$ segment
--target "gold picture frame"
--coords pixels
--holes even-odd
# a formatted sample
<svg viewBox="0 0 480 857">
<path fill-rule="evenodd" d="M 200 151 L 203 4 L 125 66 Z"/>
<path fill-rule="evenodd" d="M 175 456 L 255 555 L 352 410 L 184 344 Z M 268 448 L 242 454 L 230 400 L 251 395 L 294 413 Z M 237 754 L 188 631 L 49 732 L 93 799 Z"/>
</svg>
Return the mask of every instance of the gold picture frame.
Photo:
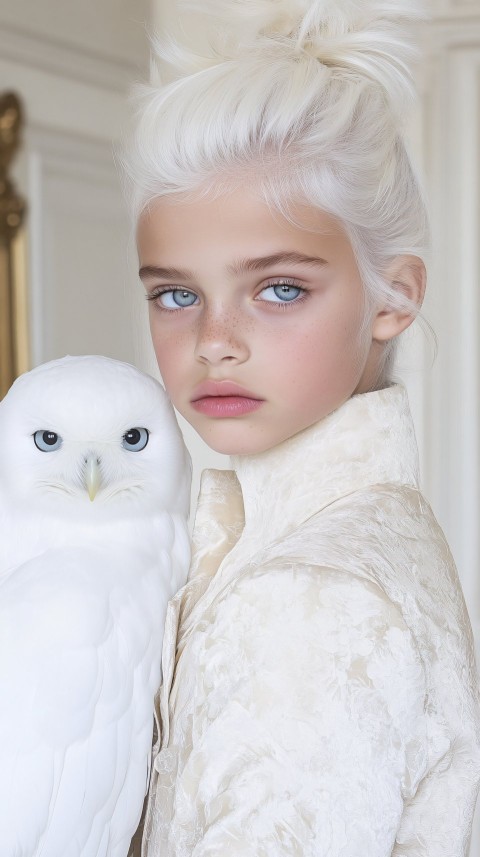
<svg viewBox="0 0 480 857">
<path fill-rule="evenodd" d="M 3 397 L 17 376 L 29 368 L 29 340 L 25 232 L 24 225 L 26 210 L 25 200 L 16 192 L 14 184 L 8 174 L 11 163 L 20 145 L 23 122 L 23 112 L 20 100 L 14 92 L 6 92 L 0 96 L 0 399 Z"/>
</svg>

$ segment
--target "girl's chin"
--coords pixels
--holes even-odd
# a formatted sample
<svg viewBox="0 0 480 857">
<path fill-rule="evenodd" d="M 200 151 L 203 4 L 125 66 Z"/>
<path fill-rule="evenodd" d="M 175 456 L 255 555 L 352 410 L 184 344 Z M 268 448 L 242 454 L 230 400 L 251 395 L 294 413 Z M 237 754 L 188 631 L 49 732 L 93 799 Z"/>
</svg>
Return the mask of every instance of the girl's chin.
<svg viewBox="0 0 480 857">
<path fill-rule="evenodd" d="M 194 426 L 195 429 L 205 443 L 214 451 L 220 454 L 230 456 L 259 454 L 273 448 L 284 441 L 290 435 L 287 432 L 282 436 L 267 437 L 265 433 L 261 433 L 251 429 L 240 429 L 240 427 L 228 427 L 224 424 L 221 430 L 211 431 L 199 431 L 198 427 Z"/>
</svg>

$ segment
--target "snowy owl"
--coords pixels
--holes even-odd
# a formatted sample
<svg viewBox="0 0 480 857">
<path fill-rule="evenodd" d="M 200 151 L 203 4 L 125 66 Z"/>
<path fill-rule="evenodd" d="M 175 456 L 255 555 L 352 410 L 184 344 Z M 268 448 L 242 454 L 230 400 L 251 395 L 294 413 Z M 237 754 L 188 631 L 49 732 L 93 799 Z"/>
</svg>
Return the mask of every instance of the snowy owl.
<svg viewBox="0 0 480 857">
<path fill-rule="evenodd" d="M 153 699 L 161 679 L 161 650 L 167 602 L 186 581 L 189 561 L 189 539 L 186 525 L 190 486 L 190 461 L 168 397 L 159 383 L 130 365 L 100 356 L 67 357 L 44 364 L 17 379 L 0 405 L 0 854 L 6 857 L 125 857 L 140 816 L 147 785 L 153 725 Z"/>
</svg>

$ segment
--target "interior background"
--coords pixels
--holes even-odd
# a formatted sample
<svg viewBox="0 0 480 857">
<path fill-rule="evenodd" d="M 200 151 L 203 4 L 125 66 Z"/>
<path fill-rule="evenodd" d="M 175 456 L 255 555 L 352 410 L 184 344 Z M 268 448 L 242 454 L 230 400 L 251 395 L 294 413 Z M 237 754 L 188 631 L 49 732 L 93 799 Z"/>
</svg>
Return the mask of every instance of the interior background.
<svg viewBox="0 0 480 857">
<path fill-rule="evenodd" d="M 163 0 L 0 0 L 0 92 L 12 88 L 23 100 L 27 120 L 22 151 L 15 163 L 14 176 L 28 203 L 27 227 L 30 327 L 32 366 L 66 354 L 99 353 L 132 362 L 153 373 L 157 373 L 146 322 L 146 304 L 136 271 L 136 258 L 112 147 L 121 135 L 127 113 L 127 86 L 145 76 L 148 65 L 147 29 L 161 24 L 169 5 Z M 432 348 L 420 329 L 407 334 L 397 373 L 408 387 L 420 450 L 423 489 L 445 531 L 457 563 L 475 633 L 480 664 L 480 312 L 479 285 L 480 207 L 479 174 L 480 128 L 480 0 L 432 0 L 433 21 L 426 35 L 420 79 L 421 102 L 410 129 L 411 148 L 424 176 L 430 200 L 434 238 L 425 310 L 439 340 L 439 354 L 432 367 Z M 228 460 L 208 450 L 182 421 L 195 464 L 194 496 L 197 490 L 199 470 L 208 466 L 228 466 Z M 478 808 L 471 857 L 480 857 L 480 812 Z"/>
</svg>

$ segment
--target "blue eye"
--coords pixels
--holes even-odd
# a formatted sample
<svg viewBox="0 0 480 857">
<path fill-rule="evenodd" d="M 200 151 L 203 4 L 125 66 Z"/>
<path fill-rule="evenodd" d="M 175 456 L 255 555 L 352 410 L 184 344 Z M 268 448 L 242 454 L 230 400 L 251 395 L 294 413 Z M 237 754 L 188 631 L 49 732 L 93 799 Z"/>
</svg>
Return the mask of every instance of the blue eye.
<svg viewBox="0 0 480 857">
<path fill-rule="evenodd" d="M 174 309 L 186 307 L 193 305 L 197 299 L 197 295 L 189 290 L 183 289 L 173 289 L 156 295 L 157 299 L 163 307 L 170 309 Z"/>
<path fill-rule="evenodd" d="M 37 430 L 33 436 L 35 445 L 40 451 L 47 452 L 51 452 L 59 449 L 63 442 L 62 438 L 57 433 L 46 430 Z"/>
<path fill-rule="evenodd" d="M 270 302 L 290 302 L 296 299 L 304 290 L 297 286 L 287 283 L 278 283 L 273 285 L 269 286 L 262 290 L 261 294 L 263 300 Z M 264 296 L 267 291 L 271 293 L 269 297 Z"/>
<path fill-rule="evenodd" d="M 129 451 L 141 451 L 146 447 L 149 437 L 149 431 L 145 428 L 139 428 L 135 427 L 128 430 L 122 437 L 122 446 Z"/>
</svg>

